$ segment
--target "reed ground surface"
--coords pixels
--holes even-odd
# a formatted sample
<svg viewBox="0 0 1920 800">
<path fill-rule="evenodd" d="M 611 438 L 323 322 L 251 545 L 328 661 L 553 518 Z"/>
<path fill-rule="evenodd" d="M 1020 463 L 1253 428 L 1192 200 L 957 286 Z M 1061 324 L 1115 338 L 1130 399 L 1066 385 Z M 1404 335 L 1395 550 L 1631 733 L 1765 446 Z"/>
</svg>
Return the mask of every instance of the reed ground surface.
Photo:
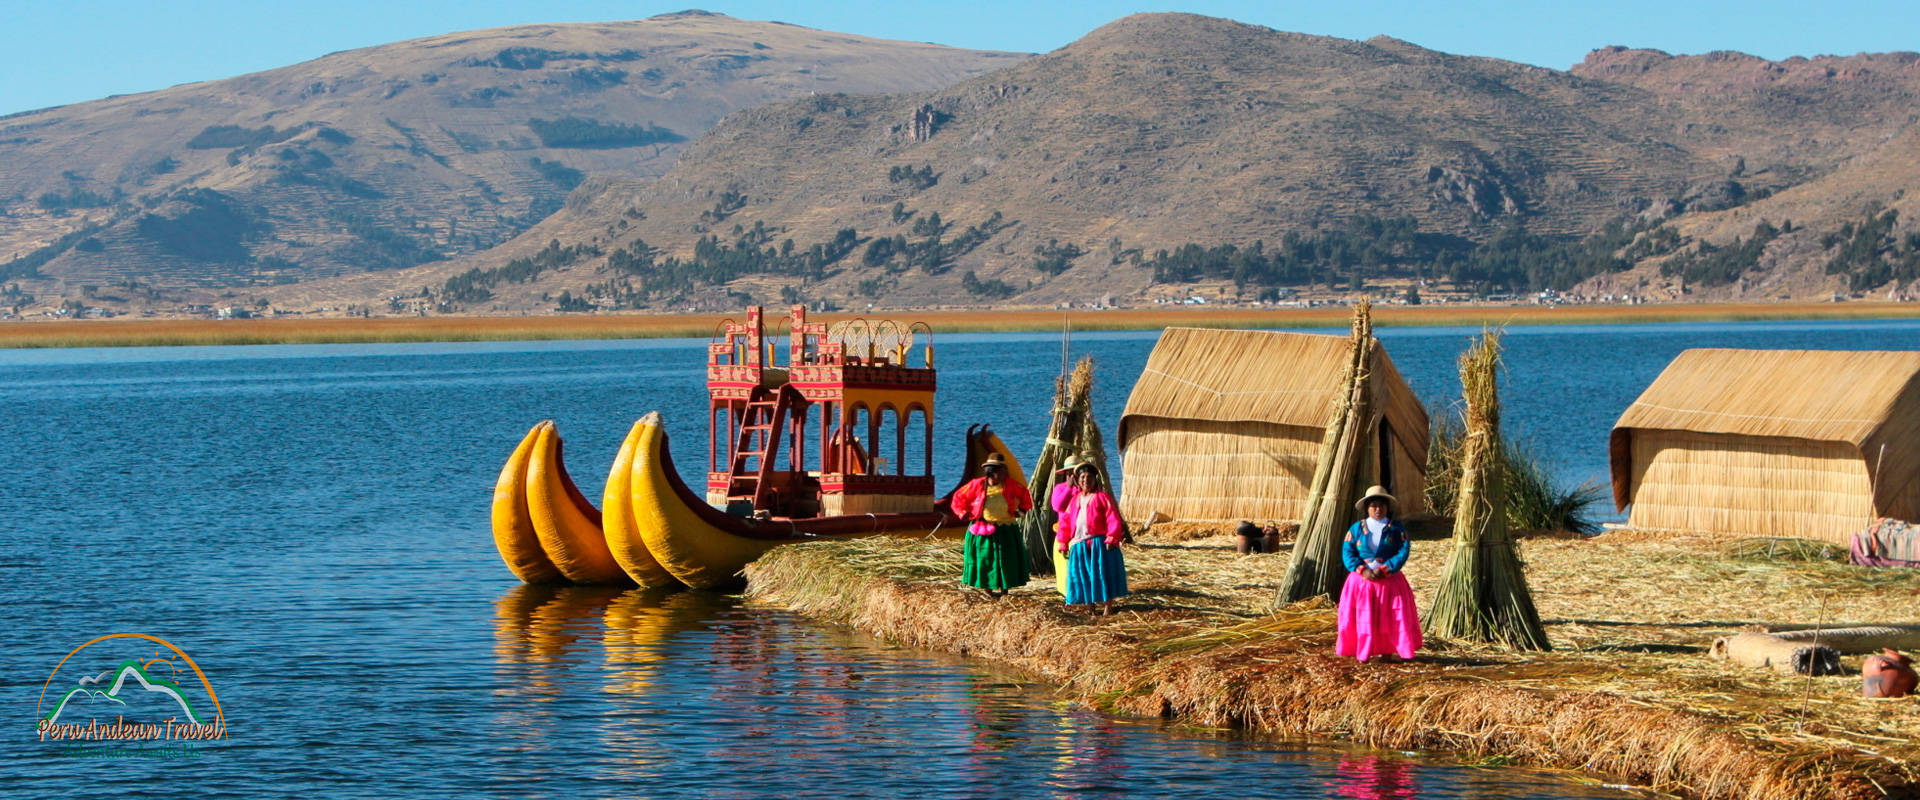
<svg viewBox="0 0 1920 800">
<path fill-rule="evenodd" d="M 1541 535 L 1521 542 L 1530 583 L 1554 651 L 1524 654 L 1470 643 L 1431 640 L 1413 663 L 1361 663 L 1333 656 L 1334 611 L 1323 603 L 1270 609 L 1289 553 L 1238 556 L 1228 535 L 1178 539 L 1149 534 L 1126 552 L 1132 593 L 1107 618 L 1065 609 L 1049 578 L 1040 578 L 996 602 L 960 586 L 958 544 L 931 540 L 860 540 L 780 548 L 749 568 L 750 593 L 794 609 L 910 643 L 994 659 L 1059 684 L 1064 695 L 1119 713 L 1169 716 L 1200 725 L 1240 726 L 1278 736 L 1338 738 L 1383 747 L 1456 753 L 1473 763 L 1530 763 L 1689 798 L 1920 798 L 1920 698 L 1861 699 L 1858 654 L 1844 658 L 1851 676 L 1808 678 L 1710 660 L 1705 653 L 1714 638 L 1756 626 L 1798 627 L 1915 622 L 1920 603 L 1920 571 L 1854 567 L 1837 560 L 1835 547 L 1796 540 L 1725 540 L 1615 531 L 1596 538 Z M 1449 540 L 1417 541 L 1407 572 L 1427 608 Z"/>
<path fill-rule="evenodd" d="M 546 316 L 520 316 L 327 318 L 296 316 L 225 320 L 137 318 L 73 320 L 21 320 L 0 322 L 0 347 L 76 347 L 440 341 L 490 341 L 710 337 L 723 318 L 741 318 L 745 313 L 730 315 L 573 314 Z M 1920 303 L 1850 302 L 1846 303 L 1704 304 L 1605 306 L 1470 305 L 1374 306 L 1376 326 L 1491 326 L 1521 324 L 1609 324 L 1654 322 L 1904 318 L 1920 316 Z M 821 313 L 820 318 L 830 321 L 858 317 L 924 321 L 937 333 L 1059 330 L 1068 323 L 1076 330 L 1148 330 L 1174 326 L 1241 328 L 1338 328 L 1347 326 L 1351 311 L 1342 305 L 1312 308 L 1193 307 L 1101 310 L 1038 309 L 975 311 L 886 309 L 857 313 Z"/>
</svg>

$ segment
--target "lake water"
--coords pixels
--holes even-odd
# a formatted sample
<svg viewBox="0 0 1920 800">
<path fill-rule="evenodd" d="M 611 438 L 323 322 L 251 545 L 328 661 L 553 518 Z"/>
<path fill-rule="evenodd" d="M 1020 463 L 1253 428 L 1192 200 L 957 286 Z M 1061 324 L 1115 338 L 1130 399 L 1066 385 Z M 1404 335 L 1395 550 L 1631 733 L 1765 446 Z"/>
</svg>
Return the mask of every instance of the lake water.
<svg viewBox="0 0 1920 800">
<path fill-rule="evenodd" d="M 1426 798 L 1617 797 L 1621 793 L 1528 771 L 1471 769 L 1416 757 L 1274 743 L 1091 714 L 986 666 L 898 647 L 721 595 L 522 588 L 497 559 L 487 526 L 492 485 L 505 455 L 536 420 L 557 420 L 573 475 L 596 500 L 616 446 L 640 413 L 663 410 L 683 468 L 704 465 L 702 341 L 634 341 L 0 351 L 0 412 L 11 448 L 0 505 L 0 604 L 8 630 L 0 684 L 16 734 L 0 738 L 0 795 L 116 798 L 138 788 L 230 798 L 272 793 L 351 797 L 490 795 L 576 797 L 843 796 L 1155 796 L 1173 791 L 1288 797 Z M 1506 424 L 1567 482 L 1604 477 L 1607 427 L 1676 352 L 1695 346 L 1915 349 L 1920 323 L 1876 322 L 1514 328 L 1509 334 L 1503 398 Z M 956 472 L 958 435 L 968 423 L 992 422 L 1019 454 L 1037 453 L 1062 352 L 1058 335 L 949 335 L 937 340 L 941 380 L 935 465 L 944 486 Z M 113 672 L 122 659 L 142 660 L 149 677 L 173 677 L 204 714 L 211 685 L 231 735 L 226 741 L 149 746 L 41 741 L 30 725 L 81 676 Z M 1417 393 L 1437 407 L 1458 396 L 1454 360 L 1475 330 L 1383 329 L 1381 338 Z M 1097 358 L 1099 419 L 1110 432 L 1156 334 L 1106 333 L 1074 336 L 1072 352 Z M 77 698 L 59 721 L 165 718 L 166 693 L 130 691 Z M 96 637 L 137 632 L 166 640 L 186 657 L 148 639 Z"/>
</svg>

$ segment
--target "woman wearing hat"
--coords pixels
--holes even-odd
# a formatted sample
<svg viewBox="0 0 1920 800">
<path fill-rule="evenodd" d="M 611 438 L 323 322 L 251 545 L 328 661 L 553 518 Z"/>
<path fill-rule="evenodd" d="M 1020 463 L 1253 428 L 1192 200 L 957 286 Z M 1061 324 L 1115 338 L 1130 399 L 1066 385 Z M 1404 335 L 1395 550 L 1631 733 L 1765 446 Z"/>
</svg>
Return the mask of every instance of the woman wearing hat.
<svg viewBox="0 0 1920 800">
<path fill-rule="evenodd" d="M 1008 471 L 1003 457 L 997 453 L 988 456 L 982 466 L 982 476 L 966 483 L 954 493 L 951 503 L 953 514 L 970 523 L 963 547 L 963 583 L 983 590 L 996 599 L 1011 589 L 1026 584 L 1030 577 L 1026 557 L 1026 549 L 1017 521 L 1021 515 L 1033 507 L 1032 497 L 1024 486 L 1007 480 Z"/>
<path fill-rule="evenodd" d="M 1391 654 L 1410 660 L 1423 643 L 1414 595 L 1401 570 L 1407 560 L 1409 547 L 1406 529 L 1391 518 L 1395 498 L 1379 485 L 1370 487 L 1355 507 L 1367 516 L 1351 526 L 1342 544 L 1342 559 L 1350 573 L 1343 586 L 1339 602 L 1336 653 L 1366 661 L 1375 656 Z"/>
<path fill-rule="evenodd" d="M 1069 460 L 1073 467 L 1070 480 L 1056 487 L 1050 501 L 1059 518 L 1056 540 L 1059 552 L 1067 554 L 1066 606 L 1100 604 L 1103 615 L 1110 614 L 1114 598 L 1128 593 L 1124 562 L 1120 548 L 1125 532 L 1124 524 L 1111 495 L 1103 488 L 1098 470 L 1093 464 L 1080 462 L 1077 457 Z"/>
</svg>

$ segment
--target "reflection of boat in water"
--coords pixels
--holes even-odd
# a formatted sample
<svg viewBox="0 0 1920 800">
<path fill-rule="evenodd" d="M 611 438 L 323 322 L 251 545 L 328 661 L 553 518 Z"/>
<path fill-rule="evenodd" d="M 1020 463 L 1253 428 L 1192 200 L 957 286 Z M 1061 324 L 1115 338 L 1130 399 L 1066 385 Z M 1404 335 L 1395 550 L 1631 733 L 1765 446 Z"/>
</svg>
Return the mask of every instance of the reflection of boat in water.
<svg viewBox="0 0 1920 800">
<path fill-rule="evenodd" d="M 682 591 L 655 589 L 634 589 L 615 598 L 605 609 L 605 659 L 609 671 L 607 691 L 645 694 L 660 679 L 668 677 L 669 642 L 676 634 L 705 627 L 706 621 L 717 609 L 704 597 Z"/>
<path fill-rule="evenodd" d="M 560 665 L 597 641 L 599 634 L 597 623 L 626 588 L 614 586 L 565 586 L 525 584 L 512 588 L 495 603 L 495 659 L 498 665 L 513 677 L 513 683 L 536 695 L 560 694 Z"/>
<path fill-rule="evenodd" d="M 910 364 L 919 325 L 854 320 L 833 326 L 807 321 L 804 307 L 793 308 L 783 362 L 779 340 L 767 337 L 762 309 L 750 306 L 746 323 L 726 321 L 708 349 L 709 437 L 706 497 L 694 494 L 674 469 L 661 416 L 651 412 L 634 424 L 608 478 L 604 518 L 571 488 L 558 457 L 558 437 L 548 422 L 536 427 L 503 471 L 495 495 L 494 538 L 510 568 L 525 581 L 613 582 L 604 559 L 641 586 L 686 585 L 702 589 L 737 585 L 743 566 L 779 544 L 821 539 L 893 535 L 962 534 L 961 526 L 934 497 L 932 435 L 935 380 L 930 330 L 916 366 Z M 982 427 L 968 430 L 966 481 L 989 453 L 1000 453 L 1020 481 L 1018 462 L 993 433 Z"/>
</svg>

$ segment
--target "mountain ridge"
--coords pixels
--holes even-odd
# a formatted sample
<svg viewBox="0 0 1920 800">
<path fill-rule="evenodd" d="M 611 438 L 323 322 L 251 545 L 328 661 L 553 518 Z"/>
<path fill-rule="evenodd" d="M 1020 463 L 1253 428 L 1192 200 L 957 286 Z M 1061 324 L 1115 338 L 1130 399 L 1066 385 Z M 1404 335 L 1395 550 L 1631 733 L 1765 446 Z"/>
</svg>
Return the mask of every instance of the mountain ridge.
<svg viewBox="0 0 1920 800">
<path fill-rule="evenodd" d="M 1202 287 L 1239 299 L 1318 293 L 1556 291 L 1656 299 L 1806 299 L 1900 287 L 1920 276 L 1904 188 L 1920 175 L 1901 147 L 1919 123 L 1920 54 L 1900 53 L 1766 60 L 1734 53 L 1683 56 L 1617 46 L 1597 49 L 1568 71 L 1435 51 L 1386 36 L 1355 42 L 1176 12 L 1125 16 L 1060 49 L 942 85 L 889 94 L 821 93 L 734 110 L 695 141 L 674 144 L 678 159 L 656 177 L 602 170 L 583 178 L 557 209 L 497 246 L 410 268 L 248 288 L 245 295 L 285 309 L 340 308 L 471 313 L 539 313 L 557 310 L 728 308 L 748 301 L 962 305 L 1134 302 L 1178 297 Z M 1842 247 L 1840 238 L 1881 235 L 1881 240 Z"/>
<path fill-rule="evenodd" d="M 86 229 L 99 249 L 63 249 L 32 270 L 68 284 L 132 281 L 151 289 L 230 288 L 404 266 L 490 247 L 550 213 L 587 174 L 657 176 L 681 148 L 730 110 L 825 89 L 888 91 L 941 85 L 1025 56 L 881 40 L 701 12 L 682 13 L 626 22 L 546 24 L 452 33 L 340 52 L 263 72 L 9 115 L 0 124 L 0 266 Z"/>
</svg>

